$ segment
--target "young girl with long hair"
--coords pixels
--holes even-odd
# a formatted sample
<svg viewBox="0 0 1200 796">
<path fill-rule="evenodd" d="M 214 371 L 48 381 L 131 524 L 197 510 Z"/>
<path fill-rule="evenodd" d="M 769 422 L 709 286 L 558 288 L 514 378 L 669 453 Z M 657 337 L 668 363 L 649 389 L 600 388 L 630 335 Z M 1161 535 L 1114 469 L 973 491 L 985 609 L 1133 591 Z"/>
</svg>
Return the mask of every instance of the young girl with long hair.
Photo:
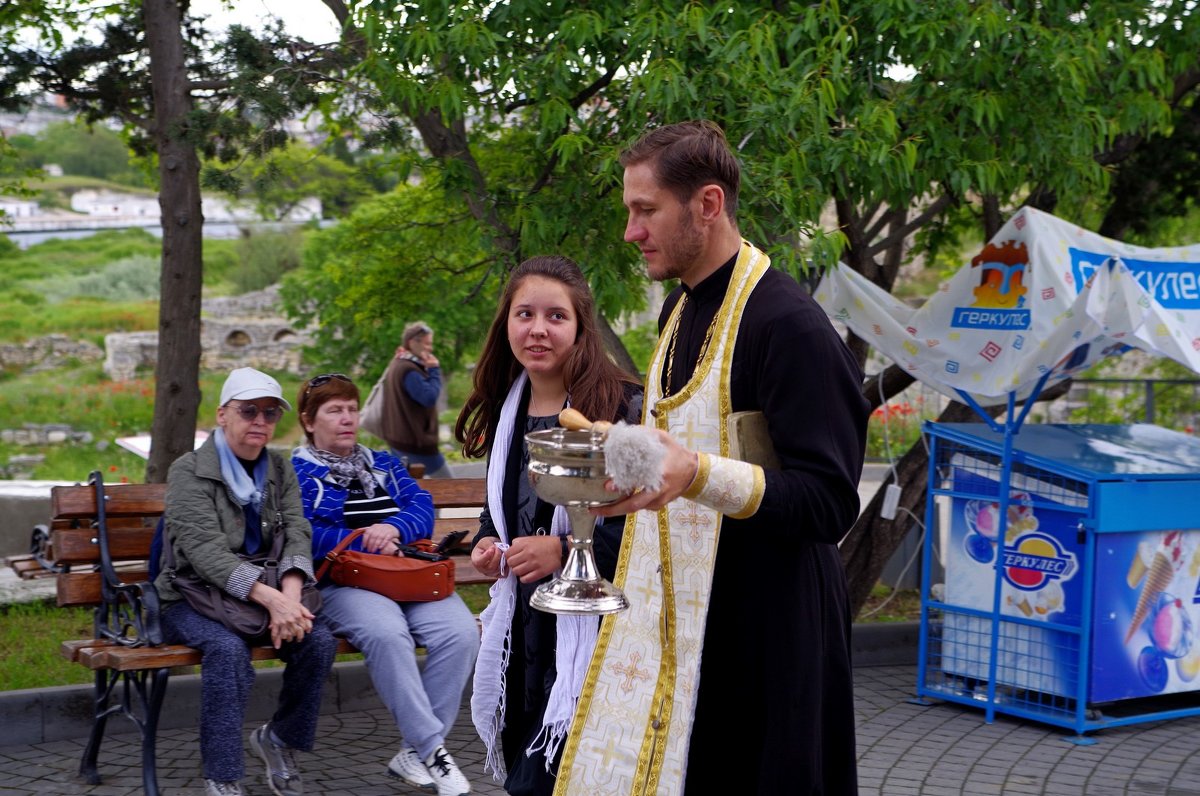
<svg viewBox="0 0 1200 796">
<path fill-rule="evenodd" d="M 524 434 L 556 426 L 559 412 L 568 405 L 592 420 L 640 422 L 642 391 L 639 383 L 613 363 L 604 352 L 596 321 L 594 299 L 577 264 L 563 256 L 531 257 L 513 270 L 474 373 L 474 387 L 456 422 L 455 435 L 468 457 L 488 456 L 488 500 L 472 550 L 472 562 L 481 572 L 498 577 L 489 605 L 482 614 L 483 633 L 472 698 L 472 719 L 487 749 L 486 764 L 511 794 L 550 794 L 562 744 L 569 727 L 598 628 L 598 617 L 557 616 L 532 609 L 528 601 L 537 587 L 561 568 L 567 554 L 565 512 L 536 498 L 526 474 L 529 459 Z M 614 576 L 624 519 L 616 516 L 596 527 L 593 545 L 597 566 L 606 579 Z"/>
</svg>

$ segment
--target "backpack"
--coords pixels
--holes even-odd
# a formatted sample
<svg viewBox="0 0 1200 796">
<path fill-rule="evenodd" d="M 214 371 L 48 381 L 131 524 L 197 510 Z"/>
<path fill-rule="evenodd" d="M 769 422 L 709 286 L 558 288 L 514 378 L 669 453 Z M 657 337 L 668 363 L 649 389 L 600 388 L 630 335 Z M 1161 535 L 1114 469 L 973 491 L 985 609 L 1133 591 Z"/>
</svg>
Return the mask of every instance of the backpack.
<svg viewBox="0 0 1200 796">
<path fill-rule="evenodd" d="M 369 393 L 359 412 L 359 422 L 360 428 L 385 441 L 383 423 L 386 383 L 391 371 L 391 364 L 390 362 Z"/>
</svg>

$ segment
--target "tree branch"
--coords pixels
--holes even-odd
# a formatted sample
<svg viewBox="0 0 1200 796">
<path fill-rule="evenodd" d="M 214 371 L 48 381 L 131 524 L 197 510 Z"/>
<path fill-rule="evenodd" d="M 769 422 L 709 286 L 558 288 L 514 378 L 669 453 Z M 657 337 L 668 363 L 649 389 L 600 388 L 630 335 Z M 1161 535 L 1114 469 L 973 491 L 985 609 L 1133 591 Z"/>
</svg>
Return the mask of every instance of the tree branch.
<svg viewBox="0 0 1200 796">
<path fill-rule="evenodd" d="M 949 194 L 943 193 L 918 215 L 880 241 L 869 246 L 868 253 L 872 256 L 907 238 L 911 233 L 924 226 L 930 220 L 954 204 L 957 200 Z"/>
</svg>

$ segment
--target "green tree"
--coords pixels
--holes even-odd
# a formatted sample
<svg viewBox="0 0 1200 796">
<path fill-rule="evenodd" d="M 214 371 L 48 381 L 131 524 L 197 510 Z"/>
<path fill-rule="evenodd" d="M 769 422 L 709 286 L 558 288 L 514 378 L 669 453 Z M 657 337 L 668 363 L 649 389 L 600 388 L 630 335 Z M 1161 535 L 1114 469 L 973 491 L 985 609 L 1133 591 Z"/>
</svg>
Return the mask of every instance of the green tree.
<svg viewBox="0 0 1200 796">
<path fill-rule="evenodd" d="M 364 372 L 372 381 L 391 360 L 405 324 L 419 318 L 429 322 L 438 334 L 438 357 L 448 369 L 460 361 L 466 345 L 481 338 L 496 308 L 493 300 L 501 277 L 478 226 L 460 209 L 456 217 L 445 202 L 437 172 L 417 185 L 400 184 L 394 192 L 366 201 L 338 225 L 314 234 L 301 269 L 286 276 L 283 287 L 284 302 L 302 323 L 313 326 L 315 339 L 308 359 L 331 369 L 351 368 Z"/>
<path fill-rule="evenodd" d="M 8 139 L 0 134 L 0 196 L 28 197 L 33 192 L 24 184 L 24 178 L 33 176 L 33 172 L 24 165 L 20 151 L 13 146 Z M 10 222 L 6 213 L 0 211 L 0 225 Z"/>
<path fill-rule="evenodd" d="M 52 44 L 61 44 L 62 31 L 73 29 L 76 23 L 76 11 L 70 8 L 50 10 L 51 3 L 44 0 L 29 0 L 22 3 L 0 3 L 0 49 L 6 49 L 13 46 L 25 36 L 38 36 Z M 31 194 L 23 181 L 33 173 L 24 165 L 20 152 L 4 133 L 0 131 L 0 196 L 27 196 Z M 8 94 L 0 91 L 0 110 L 12 110 L 21 106 Z M 4 214 L 0 212 L 0 225 L 7 221 Z"/>
<path fill-rule="evenodd" d="M 136 187 L 147 187 L 146 175 L 137 167 L 130 164 L 131 152 L 119 133 L 103 125 L 93 125 L 89 128 L 86 124 L 75 122 L 58 122 L 48 126 L 36 136 L 13 137 L 12 144 L 21 154 L 25 166 L 38 169 L 50 164 L 59 165 L 65 174 L 98 178 Z"/>
<path fill-rule="evenodd" d="M 825 268 L 839 257 L 885 289 L 893 288 L 901 264 L 914 252 L 935 254 L 969 222 L 989 238 L 1008 212 L 1026 202 L 1073 213 L 1107 192 L 1110 173 L 1152 134 L 1170 130 L 1172 108 L 1195 92 L 1198 30 L 1192 3 L 1109 0 L 1088 4 L 985 0 L 849 2 L 606 2 L 586 4 L 519 0 L 498 4 L 375 1 L 353 4 L 324 0 L 361 37 L 362 77 L 378 90 L 367 102 L 379 136 L 441 166 L 448 213 L 459 206 L 474 219 L 495 261 L 506 270 L 528 253 L 552 248 L 593 264 L 593 286 L 610 313 L 641 289 L 636 251 L 619 243 L 619 147 L 650 125 L 704 116 L 721 123 L 742 158 L 745 183 L 739 216 L 745 236 L 766 246 L 776 264 L 797 272 Z M 907 529 L 901 521 L 881 527 L 876 506 L 842 546 L 859 605 Z M 901 475 L 906 509 L 924 501 L 924 469 L 915 450 Z M 906 374 L 891 368 L 864 388 L 875 404 L 912 382 Z M 525 165 L 499 175 L 478 154 L 503 137 L 507 160 Z M 828 206 L 837 216 L 834 230 L 822 230 L 820 214 Z M 853 339 L 850 345 L 864 362 L 869 346 Z"/>
<path fill-rule="evenodd" d="M 250 161 L 244 169 L 241 194 L 253 200 L 260 215 L 266 219 L 284 219 L 304 200 L 314 196 L 321 201 L 324 218 L 338 218 L 344 216 L 359 202 L 374 193 L 374 187 L 366 174 L 354 164 L 293 141 L 287 145 Z"/>
<path fill-rule="evenodd" d="M 258 157 L 289 140 L 282 124 L 300 109 L 318 102 L 314 84 L 338 69 L 337 51 L 287 39 L 278 25 L 267 30 L 260 38 L 235 25 L 220 42 L 214 40 L 201 21 L 186 15 L 188 3 L 177 0 L 143 0 L 78 7 L 65 0 L 38 0 L 6 13 L 13 21 L 40 26 L 41 34 L 33 46 L 9 46 L 0 51 L 0 96 L 8 107 L 29 101 L 29 86 L 61 95 L 89 123 L 113 119 L 123 122 L 134 153 L 157 160 L 163 232 L 158 358 L 152 445 L 146 480 L 164 481 L 169 465 L 178 455 L 191 450 L 200 398 L 198 380 L 202 269 L 201 156 L 210 164 L 206 174 L 209 185 L 226 190 L 239 187 L 234 167 L 245 153 Z M 66 45 L 55 23 L 66 20 L 90 24 L 98 39 L 79 38 Z"/>
<path fill-rule="evenodd" d="M 874 25 L 859 34 L 864 43 L 881 40 L 870 32 L 903 31 L 902 37 L 884 36 L 897 60 L 914 70 L 912 79 L 896 87 L 897 117 L 917 146 L 914 173 L 928 189 L 923 201 L 902 202 L 886 183 L 862 172 L 837 201 L 839 219 L 847 233 L 846 261 L 881 285 L 892 288 L 901 258 L 888 247 L 899 240 L 884 220 L 902 212 L 901 222 L 919 233 L 917 248 L 931 254 L 972 222 L 980 239 L 990 239 L 1010 212 L 1027 203 L 1082 223 L 1097 205 L 1112 204 L 1110 175 L 1136 167 L 1129 159 L 1157 135 L 1171 132 L 1172 112 L 1196 92 L 1198 23 L 1188 3 L 1107 2 L 1090 4 L 1085 11 L 1066 3 L 950 3 L 921 7 L 915 17 L 888 20 L 890 5 L 874 6 Z M 842 546 L 856 605 L 860 605 L 911 524 L 902 511 L 895 522 L 879 517 L 883 490 L 867 506 Z M 903 508 L 921 515 L 925 499 L 927 463 L 924 447 L 919 444 L 903 455 L 895 468 Z M 875 406 L 913 381 L 894 365 L 866 384 L 865 393 Z M 965 405 L 951 404 L 943 420 L 979 420 Z M 941 204 L 943 211 L 916 228 L 909 219 Z M 852 338 L 852 344 L 864 359 L 867 343 Z"/>
</svg>

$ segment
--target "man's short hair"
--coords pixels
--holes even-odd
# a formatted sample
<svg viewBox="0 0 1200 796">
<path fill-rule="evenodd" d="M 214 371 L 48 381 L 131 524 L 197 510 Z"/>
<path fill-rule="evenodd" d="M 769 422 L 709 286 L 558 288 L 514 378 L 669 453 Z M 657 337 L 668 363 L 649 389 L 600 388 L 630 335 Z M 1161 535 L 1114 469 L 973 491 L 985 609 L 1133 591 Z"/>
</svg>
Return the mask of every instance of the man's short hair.
<svg viewBox="0 0 1200 796">
<path fill-rule="evenodd" d="M 740 166 L 721 128 L 713 122 L 705 120 L 694 120 L 664 126 L 649 131 L 623 152 L 620 157 L 621 167 L 650 163 L 660 184 L 672 193 L 682 203 L 688 202 L 699 188 L 708 184 L 718 184 L 724 192 L 726 214 L 735 221 L 740 187 Z"/>
<path fill-rule="evenodd" d="M 402 335 L 402 345 L 407 348 L 409 343 L 413 338 L 427 335 L 433 332 L 431 327 L 423 321 L 417 321 L 407 325 L 404 329 Z"/>
</svg>

